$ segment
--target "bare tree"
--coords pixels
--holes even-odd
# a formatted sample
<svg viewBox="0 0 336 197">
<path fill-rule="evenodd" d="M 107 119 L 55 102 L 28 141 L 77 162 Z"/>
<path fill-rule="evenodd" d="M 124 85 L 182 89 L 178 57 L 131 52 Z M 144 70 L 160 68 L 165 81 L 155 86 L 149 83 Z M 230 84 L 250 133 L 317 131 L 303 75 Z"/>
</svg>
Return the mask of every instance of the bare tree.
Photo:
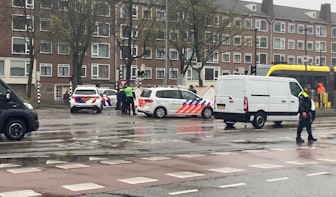
<svg viewBox="0 0 336 197">
<path fill-rule="evenodd" d="M 232 8 L 232 12 L 227 12 L 223 13 L 219 8 L 224 5 L 217 4 L 215 0 L 170 0 L 169 2 L 170 10 L 174 10 L 174 12 L 169 12 L 169 23 L 171 31 L 170 35 L 175 35 L 169 39 L 171 45 L 175 47 L 179 54 L 180 74 L 182 78 L 183 78 L 189 68 L 194 69 L 198 74 L 199 86 L 203 86 L 203 81 L 200 74 L 205 64 L 215 55 L 219 56 L 219 50 L 223 50 L 227 51 L 237 49 L 235 48 L 223 48 L 223 42 L 241 33 L 245 30 L 240 27 L 227 25 L 233 23 L 234 19 L 238 17 L 243 21 L 245 16 L 243 15 L 234 13 Z M 196 67 L 196 62 L 200 63 L 201 67 Z M 229 36 L 222 36 L 224 35 L 231 35 Z"/>
<path fill-rule="evenodd" d="M 73 89 L 82 83 L 81 80 L 81 70 L 87 50 L 94 38 L 93 34 L 94 35 L 97 29 L 101 29 L 97 31 L 105 31 L 109 36 L 110 32 L 110 26 L 105 22 L 110 15 L 110 6 L 108 0 L 77 0 L 73 1 L 59 1 L 58 8 L 58 12 L 53 17 L 53 23 L 52 25 L 53 29 L 60 29 L 60 30 L 57 36 L 57 40 L 64 43 L 69 45 L 72 57 L 72 87 Z"/>
<path fill-rule="evenodd" d="M 155 45 L 155 34 L 157 27 L 158 23 L 156 23 L 157 19 L 156 9 L 160 4 L 157 3 L 157 0 L 149 0 L 145 1 L 141 0 L 114 0 L 115 12 L 114 24 L 112 31 L 114 35 L 117 46 L 122 52 L 122 57 L 124 64 L 126 67 L 126 80 L 130 82 L 131 76 L 131 67 L 132 63 L 138 58 L 142 57 L 145 52 L 147 47 Z M 135 53 L 137 52 L 134 48 L 134 46 L 140 46 L 144 50 L 137 50 L 142 52 L 140 53 Z M 139 12 L 140 8 L 143 8 L 144 12 Z"/>
<path fill-rule="evenodd" d="M 28 1 L 13 1 L 13 4 L 16 8 L 13 13 L 13 29 L 17 30 L 20 34 L 27 46 L 28 50 L 28 56 L 30 60 L 28 70 L 27 97 L 31 99 L 32 77 L 34 66 L 35 58 L 43 49 L 48 50 L 49 46 L 51 50 L 51 41 L 57 33 L 57 31 L 51 31 L 50 25 L 51 23 L 50 16 L 53 12 L 51 1 L 37 0 L 31 3 L 30 5 Z M 46 7 L 48 9 L 42 9 Z"/>
</svg>

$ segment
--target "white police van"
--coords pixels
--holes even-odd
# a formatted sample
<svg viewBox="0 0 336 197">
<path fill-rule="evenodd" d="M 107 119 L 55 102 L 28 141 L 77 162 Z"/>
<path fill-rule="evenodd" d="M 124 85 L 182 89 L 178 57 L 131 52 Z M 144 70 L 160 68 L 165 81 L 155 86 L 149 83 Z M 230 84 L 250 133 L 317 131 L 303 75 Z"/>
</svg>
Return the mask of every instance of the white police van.
<svg viewBox="0 0 336 197">
<path fill-rule="evenodd" d="M 177 88 L 145 88 L 138 99 L 138 104 L 137 111 L 145 114 L 149 117 L 154 116 L 158 118 L 163 118 L 167 116 L 189 116 L 196 115 L 201 116 L 206 119 L 211 117 L 213 114 L 213 106 L 212 102 L 203 99 L 197 95 L 190 91 Z"/>
</svg>

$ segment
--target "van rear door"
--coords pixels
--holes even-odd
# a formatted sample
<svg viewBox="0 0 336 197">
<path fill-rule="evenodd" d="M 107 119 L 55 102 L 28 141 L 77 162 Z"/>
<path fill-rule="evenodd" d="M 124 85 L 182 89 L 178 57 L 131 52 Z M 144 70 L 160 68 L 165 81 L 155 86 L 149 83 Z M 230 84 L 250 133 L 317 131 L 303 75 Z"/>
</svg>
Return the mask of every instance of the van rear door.
<svg viewBox="0 0 336 197">
<path fill-rule="evenodd" d="M 222 79 L 218 81 L 217 80 L 216 95 L 216 102 L 215 111 L 221 112 L 232 113 L 245 113 L 244 110 L 244 98 L 245 86 L 245 82 L 244 78 L 231 78 L 229 79 Z"/>
</svg>

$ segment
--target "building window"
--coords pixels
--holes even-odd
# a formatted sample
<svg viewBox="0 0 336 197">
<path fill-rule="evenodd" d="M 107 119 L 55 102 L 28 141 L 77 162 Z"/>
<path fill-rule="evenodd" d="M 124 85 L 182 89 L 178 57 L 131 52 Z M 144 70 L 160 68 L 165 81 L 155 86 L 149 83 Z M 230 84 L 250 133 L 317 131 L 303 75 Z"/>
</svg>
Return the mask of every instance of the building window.
<svg viewBox="0 0 336 197">
<path fill-rule="evenodd" d="M 295 49 L 295 40 L 293 40 L 289 39 L 288 42 L 288 47 L 286 48 L 291 49 Z"/>
<path fill-rule="evenodd" d="M 27 8 L 32 9 L 34 8 L 34 0 L 13 0 L 13 7 Z"/>
<path fill-rule="evenodd" d="M 156 68 L 156 79 L 164 79 L 165 73 L 165 68 Z"/>
<path fill-rule="evenodd" d="M 336 27 L 333 27 L 331 31 L 331 36 L 332 38 L 336 38 Z"/>
<path fill-rule="evenodd" d="M 233 63 L 241 63 L 241 53 L 239 52 L 234 52 L 233 55 Z"/>
<path fill-rule="evenodd" d="M 125 45 L 121 47 L 121 59 L 125 59 L 130 57 L 138 55 L 137 54 L 137 46 L 132 46 L 132 50 L 130 51 L 129 52 L 130 48 L 130 47 L 126 45 Z M 132 54 L 129 54 L 130 53 Z"/>
<path fill-rule="evenodd" d="M 304 41 L 300 40 L 298 40 L 297 43 L 297 49 L 300 50 L 304 50 Z"/>
<path fill-rule="evenodd" d="M 152 68 L 151 67 L 147 67 L 146 66 L 145 71 L 144 79 L 152 79 Z"/>
<path fill-rule="evenodd" d="M 219 17 L 220 16 L 211 14 L 209 15 L 205 18 L 205 25 L 209 27 L 218 27 L 219 25 Z"/>
<path fill-rule="evenodd" d="M 52 64 L 48 63 L 41 63 L 40 66 L 40 76 L 47 77 L 51 77 L 52 75 Z"/>
<path fill-rule="evenodd" d="M 311 41 L 307 41 L 307 50 L 312 51 L 313 51 L 313 42 Z"/>
<path fill-rule="evenodd" d="M 52 52 L 52 44 L 51 42 L 43 41 L 43 39 L 40 43 L 40 52 L 46 54 L 51 54 Z"/>
<path fill-rule="evenodd" d="M 252 46 L 253 40 L 252 36 L 244 36 L 244 46 Z"/>
<path fill-rule="evenodd" d="M 222 44 L 225 45 L 230 45 L 231 41 L 230 43 L 230 38 L 231 38 L 229 34 L 223 34 L 222 37 Z"/>
<path fill-rule="evenodd" d="M 129 6 L 125 5 L 121 7 L 120 16 L 122 18 L 127 18 L 129 14 L 128 15 L 129 11 Z M 138 7 L 135 5 L 132 6 L 131 14 L 133 19 L 137 19 L 138 17 Z"/>
<path fill-rule="evenodd" d="M 185 50 L 186 54 L 185 56 L 186 60 L 184 61 L 191 62 L 197 62 L 197 58 L 195 53 L 194 52 L 191 48 L 188 48 Z"/>
<path fill-rule="evenodd" d="M 134 38 L 138 37 L 137 26 L 133 26 L 130 30 L 130 26 L 125 24 L 121 24 L 121 29 L 120 27 L 121 34 L 121 38 L 124 39 L 128 39 L 130 35 L 133 39 Z"/>
<path fill-rule="evenodd" d="M 289 23 L 288 26 L 288 33 L 295 33 L 295 24 L 291 23 Z"/>
<path fill-rule="evenodd" d="M 283 54 L 274 54 L 273 57 L 273 61 L 276 62 L 285 62 L 285 55 Z"/>
<path fill-rule="evenodd" d="M 51 29 L 50 30 L 51 25 L 51 21 L 52 20 L 48 19 L 44 18 L 46 19 L 40 19 L 40 31 L 50 31 Z"/>
<path fill-rule="evenodd" d="M 332 53 L 336 53 L 336 42 L 332 42 L 331 45 L 331 51 Z"/>
<path fill-rule="evenodd" d="M 95 1 L 93 2 L 94 6 L 98 8 L 97 11 L 97 15 L 99 16 L 110 17 L 111 9 L 110 10 L 110 5 L 106 2 L 99 2 Z"/>
<path fill-rule="evenodd" d="M 165 34 L 164 30 L 160 29 L 157 29 L 156 32 L 156 39 L 159 40 L 165 40 Z"/>
<path fill-rule="evenodd" d="M 17 15 L 12 15 L 13 19 L 12 30 L 21 31 L 26 31 L 28 29 L 33 29 L 33 18 L 31 16 Z"/>
<path fill-rule="evenodd" d="M 110 45 L 107 43 L 93 43 L 92 46 L 92 57 L 95 58 L 109 58 L 110 56 Z"/>
<path fill-rule="evenodd" d="M 61 54 L 66 55 L 70 54 L 70 44 L 66 42 L 62 42 L 58 44 L 58 54 Z"/>
<path fill-rule="evenodd" d="M 111 67 L 107 64 L 92 64 L 91 74 L 91 78 L 93 79 L 97 79 L 108 80 L 109 78 L 109 69 L 110 71 L 109 67 Z"/>
<path fill-rule="evenodd" d="M 250 53 L 245 53 L 244 56 L 244 62 L 249 64 L 252 63 L 252 54 Z"/>
<path fill-rule="evenodd" d="M 287 60 L 288 64 L 295 64 L 295 56 L 290 56 L 292 55 L 288 56 L 288 58 L 287 59 L 289 60 Z"/>
<path fill-rule="evenodd" d="M 307 25 L 307 34 L 309 35 L 313 35 L 314 34 L 313 27 L 312 25 Z"/>
<path fill-rule="evenodd" d="M 247 18 L 243 21 L 246 21 L 244 23 L 244 27 L 247 29 L 252 29 L 252 19 L 248 18 Z"/>
<path fill-rule="evenodd" d="M 69 77 L 70 72 L 69 74 L 70 67 L 69 64 L 58 64 L 58 77 Z"/>
<path fill-rule="evenodd" d="M 235 17 L 233 20 L 233 27 L 240 28 L 242 27 L 242 22 L 240 17 Z"/>
<path fill-rule="evenodd" d="M 331 60 L 331 64 L 332 66 L 336 66 L 336 58 L 332 57 Z"/>
<path fill-rule="evenodd" d="M 265 36 L 257 36 L 257 47 L 260 48 L 267 48 L 267 37 Z"/>
<path fill-rule="evenodd" d="M 170 49 L 169 52 L 169 56 L 170 60 L 178 60 L 178 51 L 175 49 Z"/>
<path fill-rule="evenodd" d="M 137 74 L 138 68 L 137 70 L 137 65 L 131 65 L 131 80 L 133 80 L 137 79 Z"/>
<path fill-rule="evenodd" d="M 273 49 L 275 49 L 284 50 L 285 48 L 285 38 L 279 38 L 275 37 L 274 39 L 273 37 Z"/>
<path fill-rule="evenodd" d="M 233 45 L 238 46 L 242 45 L 241 44 L 241 36 L 240 35 L 236 35 L 235 37 L 234 35 L 233 41 Z"/>
<path fill-rule="evenodd" d="M 164 10 L 158 9 L 156 11 L 156 19 L 159 21 L 164 21 L 165 19 L 165 14 Z"/>
<path fill-rule="evenodd" d="M 86 72 L 87 68 L 86 70 L 86 65 L 82 65 L 80 72 L 80 76 L 83 78 L 87 77 L 86 76 Z"/>
<path fill-rule="evenodd" d="M 19 38 L 13 37 L 12 40 L 12 53 L 15 54 L 27 54 L 29 53 L 28 40 L 25 40 L 25 38 Z"/>
<path fill-rule="evenodd" d="M 210 51 L 206 50 L 205 53 L 206 62 L 209 63 L 218 63 L 218 51 Z"/>
<path fill-rule="evenodd" d="M 316 36 L 322 37 L 326 37 L 326 27 L 322 26 L 316 26 Z"/>
<path fill-rule="evenodd" d="M 268 30 L 267 21 L 263 19 L 256 19 L 256 23 L 255 26 L 258 30 L 259 31 L 266 31 Z"/>
<path fill-rule="evenodd" d="M 222 55 L 222 62 L 230 62 L 230 52 L 223 52 Z"/>
<path fill-rule="evenodd" d="M 98 22 L 97 24 L 96 22 L 96 27 L 93 33 L 94 36 L 101 37 L 109 37 L 110 35 L 110 25 L 111 24 L 107 23 Z"/>
<path fill-rule="evenodd" d="M 205 75 L 204 78 L 206 80 L 210 80 L 212 81 L 217 80 L 219 73 L 219 68 L 214 68 L 206 67 L 204 70 Z"/>
<path fill-rule="evenodd" d="M 199 80 L 198 73 L 195 69 L 191 68 L 188 68 L 187 73 L 187 79 L 188 81 L 192 81 Z"/>
<path fill-rule="evenodd" d="M 173 68 L 169 68 L 169 79 L 177 79 L 178 73 L 178 69 L 176 68 L 171 69 Z"/>
<path fill-rule="evenodd" d="M 143 8 L 143 12 L 142 15 L 143 13 L 143 18 L 146 19 L 151 19 L 152 17 L 152 9 L 150 8 Z"/>
<path fill-rule="evenodd" d="M 317 41 L 316 44 L 316 52 L 320 52 L 321 51 L 325 52 L 326 50 L 326 42 L 322 41 Z"/>
<path fill-rule="evenodd" d="M 300 34 L 304 34 L 305 32 L 304 33 L 305 29 L 305 26 L 302 24 L 298 24 L 297 33 Z"/>
<path fill-rule="evenodd" d="M 69 4 L 68 0 L 59 0 L 58 2 L 58 6 L 59 10 L 68 11 L 69 9 Z"/>
<path fill-rule="evenodd" d="M 274 32 L 280 33 L 284 33 L 285 31 L 285 22 L 276 21 L 274 24 Z"/>
<path fill-rule="evenodd" d="M 222 70 L 222 75 L 230 75 L 230 70 Z"/>
<path fill-rule="evenodd" d="M 152 48 L 146 47 L 143 53 L 143 54 L 142 58 L 145 59 L 152 59 Z"/>
<path fill-rule="evenodd" d="M 160 49 L 156 49 L 156 59 L 165 59 L 165 49 L 163 48 L 158 48 Z"/>
<path fill-rule="evenodd" d="M 169 40 L 176 41 L 177 41 L 178 37 L 178 32 L 176 31 L 170 31 L 169 34 Z"/>
<path fill-rule="evenodd" d="M 51 9 L 52 5 L 51 1 L 53 0 L 40 0 L 40 7 L 44 9 Z"/>
<path fill-rule="evenodd" d="M 5 72 L 4 74 L 4 60 L 0 60 L 0 76 L 4 76 Z"/>
<path fill-rule="evenodd" d="M 10 76 L 13 76 L 24 77 L 28 76 L 29 64 L 29 62 L 27 61 L 20 61 L 12 60 L 10 63 Z"/>
<path fill-rule="evenodd" d="M 257 63 L 262 64 L 267 64 L 267 54 L 263 53 L 259 53 L 261 54 L 257 54 Z"/>
</svg>

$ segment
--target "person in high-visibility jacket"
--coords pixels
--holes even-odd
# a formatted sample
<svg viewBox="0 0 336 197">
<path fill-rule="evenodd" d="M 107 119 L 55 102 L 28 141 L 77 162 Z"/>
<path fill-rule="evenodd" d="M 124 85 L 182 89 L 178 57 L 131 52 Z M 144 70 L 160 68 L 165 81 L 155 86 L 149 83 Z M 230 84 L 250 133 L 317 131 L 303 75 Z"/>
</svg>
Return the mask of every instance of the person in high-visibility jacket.
<svg viewBox="0 0 336 197">
<path fill-rule="evenodd" d="M 311 124 L 311 119 L 312 115 L 311 110 L 312 106 L 311 97 L 310 99 L 309 94 L 311 91 L 311 87 L 310 85 L 306 85 L 303 91 L 299 93 L 299 121 L 297 129 L 296 143 L 303 143 L 304 141 L 301 137 L 301 133 L 303 129 L 305 126 L 308 134 L 308 141 L 313 142 L 311 141 L 316 141 L 317 139 L 313 137 L 312 133 Z"/>
<path fill-rule="evenodd" d="M 131 113 L 130 105 L 132 105 L 132 107 L 133 115 L 137 115 L 135 111 L 135 106 L 134 102 L 135 94 L 133 89 L 130 83 L 129 83 L 127 87 L 124 90 L 126 95 L 126 99 L 127 109 L 129 109 L 129 116 Z"/>
</svg>

